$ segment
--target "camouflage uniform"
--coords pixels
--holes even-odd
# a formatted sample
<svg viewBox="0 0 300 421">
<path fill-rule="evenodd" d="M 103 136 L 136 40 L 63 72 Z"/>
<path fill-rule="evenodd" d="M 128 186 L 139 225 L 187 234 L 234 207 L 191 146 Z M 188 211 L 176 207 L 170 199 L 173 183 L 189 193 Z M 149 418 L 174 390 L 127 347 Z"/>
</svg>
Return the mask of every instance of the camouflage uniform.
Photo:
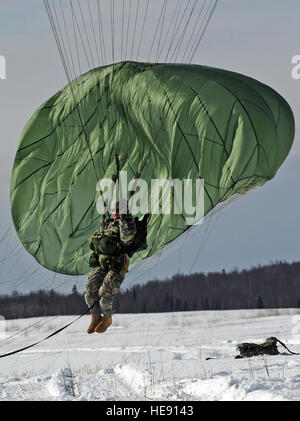
<svg viewBox="0 0 300 421">
<path fill-rule="evenodd" d="M 128 257 L 122 250 L 122 245 L 128 246 L 133 242 L 136 232 L 136 224 L 130 215 L 121 215 L 120 219 L 114 219 L 106 217 L 101 221 L 99 231 L 92 238 L 104 236 L 112 240 L 113 243 L 118 245 L 116 254 L 111 255 L 99 254 L 99 265 L 91 272 L 86 285 L 85 301 L 89 307 L 97 301 L 97 303 L 90 311 L 95 314 L 102 314 L 106 316 L 113 314 L 113 301 L 114 295 L 118 293 L 122 282 L 124 280 L 126 272 L 125 266 L 129 261 Z M 91 239 L 90 246 L 92 250 L 96 250 Z"/>
</svg>

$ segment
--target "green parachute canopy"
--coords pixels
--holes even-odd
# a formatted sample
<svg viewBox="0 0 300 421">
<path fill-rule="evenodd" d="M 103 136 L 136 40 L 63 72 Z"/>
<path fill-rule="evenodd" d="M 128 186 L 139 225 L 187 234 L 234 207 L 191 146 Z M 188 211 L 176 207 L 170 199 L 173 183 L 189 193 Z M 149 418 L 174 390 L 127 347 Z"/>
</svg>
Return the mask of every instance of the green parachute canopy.
<svg viewBox="0 0 300 421">
<path fill-rule="evenodd" d="M 237 193 L 243 194 L 273 178 L 289 152 L 294 138 L 294 118 L 288 103 L 271 88 L 247 76 L 219 69 L 196 65 L 180 64 L 153 64 L 128 61 L 95 69 L 79 77 L 56 94 L 39 108 L 28 123 L 21 137 L 14 164 L 11 182 L 11 205 L 14 224 L 19 237 L 25 248 L 43 266 L 53 271 L 68 274 L 85 274 L 89 272 L 88 260 L 90 253 L 88 239 L 97 230 L 102 217 L 97 211 L 96 202 L 100 194 L 95 185 L 100 179 L 113 177 L 116 173 L 114 155 L 117 150 L 120 157 L 120 169 L 128 173 L 128 182 L 135 178 L 142 178 L 150 184 L 151 179 L 204 179 L 204 214 Z M 189 228 L 181 214 L 151 214 L 148 225 L 148 249 L 134 255 L 132 261 L 136 262 L 155 253 Z"/>
</svg>

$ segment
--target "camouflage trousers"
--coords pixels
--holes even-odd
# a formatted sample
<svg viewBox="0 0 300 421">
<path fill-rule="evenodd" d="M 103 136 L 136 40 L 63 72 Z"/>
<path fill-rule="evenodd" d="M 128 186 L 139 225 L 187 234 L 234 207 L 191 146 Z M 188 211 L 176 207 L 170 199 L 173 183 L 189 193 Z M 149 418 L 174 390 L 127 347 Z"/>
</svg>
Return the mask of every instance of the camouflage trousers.
<svg viewBox="0 0 300 421">
<path fill-rule="evenodd" d="M 90 307 L 96 302 L 98 303 L 91 309 L 91 313 L 98 314 L 102 314 L 106 316 L 113 314 L 113 303 L 114 295 L 118 293 L 121 285 L 125 277 L 126 272 L 123 264 L 117 271 L 116 268 L 106 269 L 101 266 L 96 267 L 89 276 L 86 286 L 85 300 L 87 305 Z"/>
</svg>

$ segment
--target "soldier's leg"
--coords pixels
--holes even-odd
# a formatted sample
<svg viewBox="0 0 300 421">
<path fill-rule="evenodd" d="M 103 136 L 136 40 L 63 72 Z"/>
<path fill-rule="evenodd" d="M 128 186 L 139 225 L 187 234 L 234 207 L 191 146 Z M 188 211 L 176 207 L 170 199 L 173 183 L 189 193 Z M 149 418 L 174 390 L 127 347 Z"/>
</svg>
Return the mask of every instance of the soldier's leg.
<svg viewBox="0 0 300 421">
<path fill-rule="evenodd" d="M 88 279 L 86 286 L 85 300 L 88 307 L 90 307 L 96 302 L 98 303 L 91 309 L 91 313 L 94 314 L 101 314 L 101 309 L 99 303 L 99 288 L 100 288 L 107 273 L 107 271 L 106 271 L 99 266 L 94 269 L 89 276 Z"/>
<path fill-rule="evenodd" d="M 114 295 L 118 293 L 121 285 L 125 277 L 126 272 L 123 267 L 118 272 L 111 270 L 107 273 L 99 290 L 100 300 L 100 306 L 102 310 L 103 316 L 109 316 L 113 314 L 113 303 Z"/>
</svg>

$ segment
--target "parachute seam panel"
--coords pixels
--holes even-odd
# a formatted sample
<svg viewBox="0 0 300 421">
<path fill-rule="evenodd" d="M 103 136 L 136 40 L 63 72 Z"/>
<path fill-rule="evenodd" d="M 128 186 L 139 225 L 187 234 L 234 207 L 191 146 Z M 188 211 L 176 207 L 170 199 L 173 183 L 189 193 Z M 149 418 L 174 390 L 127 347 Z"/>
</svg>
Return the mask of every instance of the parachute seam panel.
<svg viewBox="0 0 300 421">
<path fill-rule="evenodd" d="M 164 94 L 167 98 L 167 100 L 169 104 L 169 106 L 172 112 L 175 117 L 175 120 L 176 126 L 179 130 L 182 136 L 181 135 L 180 143 L 183 137 L 189 149 L 195 164 L 198 173 L 199 175 L 199 167 L 194 154 L 192 150 L 191 146 L 186 137 L 184 132 L 181 127 L 178 121 L 178 116 L 172 107 L 172 103 L 169 98 L 165 89 L 164 90 Z"/>
<path fill-rule="evenodd" d="M 78 227 L 87 214 L 94 203 L 95 201 L 95 199 L 93 199 L 93 200 L 87 209 L 78 223 L 75 229 L 69 236 L 70 237 L 72 237 L 76 231 Z"/>
<path fill-rule="evenodd" d="M 167 92 L 165 88 L 163 88 L 163 92 L 165 97 L 167 98 L 167 102 L 169 106 L 169 108 L 172 112 L 174 116 L 174 122 L 179 130 L 182 136 L 180 139 L 180 143 L 183 137 L 189 149 L 197 169 L 198 175 L 199 173 L 199 167 L 196 160 L 190 145 L 187 139 L 186 139 L 184 131 L 182 130 L 180 125 L 178 121 L 178 117 L 176 113 L 173 109 L 172 106 L 172 102 L 168 96 Z M 156 75 L 152 69 L 152 73 L 154 77 L 158 82 L 161 86 L 161 83 L 157 76 Z M 155 67 L 160 67 L 163 65 L 158 65 Z"/>
<path fill-rule="evenodd" d="M 209 183 L 205 183 L 208 185 L 218 190 L 228 190 L 232 189 L 235 185 L 241 181 L 253 178 L 262 178 L 266 180 L 269 180 L 273 177 L 266 177 L 261 175 L 255 174 L 254 174 L 251 176 L 242 177 L 235 181 L 231 186 L 227 187 L 223 187 L 217 186 Z M 222 200 L 223 199 L 219 200 L 222 201 Z"/>
<path fill-rule="evenodd" d="M 53 211 L 51 211 L 51 212 L 41 224 L 42 225 L 51 217 L 53 213 L 57 211 L 57 210 L 69 195 L 71 191 L 67 191 L 67 194 L 61 201 Z M 18 227 L 18 230 L 23 229 L 25 223 L 26 223 L 31 220 L 32 214 L 32 212 L 26 220 L 26 222 L 25 220 L 21 227 Z M 38 250 L 33 254 L 36 255 L 39 250 L 42 240 L 41 239 L 38 248 Z M 75 231 L 72 226 L 72 233 L 69 235 L 72 236 L 77 229 L 76 227 Z M 83 219 L 86 215 L 87 214 L 84 214 L 80 221 L 78 225 L 80 224 Z M 101 147 L 96 153 L 98 153 L 102 149 L 105 147 Z M 32 244 L 34 242 L 40 241 L 37 239 L 33 241 L 32 240 Z M 75 180 L 76 179 L 74 179 L 71 184 L 71 186 L 74 184 Z M 88 164 L 87 162 L 86 167 L 91 161 L 91 159 L 89 159 Z M 81 170 L 79 174 L 81 174 L 83 170 Z M 68 168 L 75 164 L 73 163 L 73 164 L 68 167 Z M 54 178 L 51 179 L 47 181 L 50 181 Z M 53 193 L 47 193 L 50 194 L 55 194 Z M 60 174 L 61 174 L 64 172 L 62 171 Z M 71 206 L 71 202 L 70 200 L 70 204 Z M 73 225 L 71 222 L 71 226 Z M 52 161 L 51 165 L 53 163 Z M 98 219 L 97 217 L 96 221 Z M 74 163 L 76 164 L 77 162 Z M 55 179 L 57 176 L 56 174 L 56 176 Z"/>
<path fill-rule="evenodd" d="M 24 182 L 34 174 L 40 170 L 41 169 L 53 164 L 54 160 L 50 162 L 49 162 L 45 165 L 39 168 L 22 180 L 16 185 L 14 186 L 13 191 L 14 191 Z M 69 148 L 73 146 L 82 135 L 84 133 L 83 132 L 82 128 L 80 133 L 75 139 L 65 150 L 55 156 L 57 157 L 55 158 L 63 156 L 69 149 Z M 42 139 L 43 140 L 44 140 L 48 137 L 52 136 L 57 130 L 60 125 L 60 123 L 58 123 L 56 128 L 47 136 Z M 95 109 L 86 121 L 85 124 L 87 124 L 97 111 L 97 107 Z M 57 175 L 48 180 L 49 181 L 50 181 L 57 177 Z M 29 157 L 28 159 L 35 159 L 30 157 Z M 21 150 L 20 148 L 18 152 Z M 92 160 L 91 157 L 90 160 Z"/>
<path fill-rule="evenodd" d="M 206 114 L 207 114 L 210 120 L 217 132 L 222 142 L 224 150 L 227 156 L 227 159 L 230 155 L 229 153 L 226 149 L 225 144 L 226 146 L 226 142 L 223 138 L 216 124 L 210 114 L 204 101 L 199 95 L 197 91 L 195 91 L 193 87 L 187 83 L 185 82 L 183 82 L 185 85 L 189 87 L 194 94 L 196 99 L 199 101 Z"/>
<path fill-rule="evenodd" d="M 172 107 L 172 102 L 169 98 L 165 89 L 163 90 L 165 97 L 166 95 L 169 106 L 175 117 L 175 122 L 182 135 L 179 142 L 180 143 L 183 137 L 186 142 L 188 146 L 196 166 L 197 172 L 199 177 L 199 167 L 196 161 L 195 157 L 193 153 L 190 145 L 187 139 L 186 139 L 184 131 L 181 128 L 178 121 L 178 117 Z M 204 189 L 210 201 L 212 207 L 214 206 L 213 201 L 204 184 Z M 223 147 L 226 153 L 227 153 L 226 148 L 225 150 L 224 142 L 220 134 L 221 139 L 223 143 Z M 189 86 L 191 90 L 195 93 L 195 92 L 192 87 L 184 82 L 187 86 Z M 159 80 L 154 73 L 153 71 L 152 73 L 156 79 L 160 82 Z M 211 119 L 212 121 L 212 119 L 207 110 L 207 113 Z M 232 182 L 233 181 L 234 183 L 234 181 L 231 175 Z M 196 92 L 196 97 L 199 99 Z M 219 133 L 218 129 L 216 128 L 218 133 Z M 182 217 L 184 220 L 183 216 Z"/>
<path fill-rule="evenodd" d="M 40 170 L 49 166 L 53 164 L 51 163 L 55 162 L 53 161 L 45 165 L 41 167 L 40 167 L 27 176 L 17 184 L 15 186 L 12 191 L 14 192 L 15 190 L 29 178 L 36 173 L 40 171 Z"/>
<path fill-rule="evenodd" d="M 54 160 L 50 162 L 49 162 L 45 165 L 37 169 L 22 180 L 16 185 L 14 186 L 13 191 L 15 191 L 20 185 L 37 172 L 43 168 L 53 164 Z M 62 157 L 77 141 L 82 135 L 83 131 L 82 127 L 80 132 L 72 143 L 63 151 L 56 155 L 56 159 L 58 157 Z M 88 124 L 89 122 L 97 111 L 97 106 L 95 109 L 84 123 L 84 124 Z M 59 122 L 54 130 L 53 128 L 53 130 L 49 136 L 43 138 L 42 140 L 46 139 L 48 137 L 52 136 L 57 131 L 58 127 L 61 127 Z M 58 174 L 57 174 L 48 180 L 48 182 L 52 181 L 55 177 L 56 179 L 59 174 L 63 173 L 66 168 L 64 168 L 62 172 Z M 95 154 L 105 148 L 105 146 L 104 146 L 99 150 L 95 153 Z M 101 101 L 101 97 L 97 99 L 97 102 Z M 36 159 L 31 157 L 30 157 L 27 159 Z M 93 161 L 90 157 L 89 162 Z M 71 167 L 71 165 L 68 167 L 67 168 Z M 19 151 L 21 150 L 20 148 Z M 35 158 L 38 159 L 40 158 Z M 76 161 L 75 164 L 77 163 Z"/>
<path fill-rule="evenodd" d="M 244 110 L 251 125 L 255 136 L 256 142 L 258 146 L 258 151 L 257 162 L 259 158 L 259 149 L 260 147 L 263 151 L 266 159 L 266 161 L 270 169 L 270 166 L 266 152 L 262 145 L 259 143 L 258 138 L 254 125 L 246 108 L 241 101 L 242 100 L 238 98 L 236 94 L 232 92 L 229 88 L 225 86 L 218 81 L 216 80 L 215 82 L 221 86 L 233 95 L 237 100 L 241 106 Z"/>
<path fill-rule="evenodd" d="M 266 110 L 249 100 L 242 98 L 241 97 L 240 101 L 246 102 L 252 105 L 260 110 L 268 116 L 273 122 L 276 128 L 278 127 L 278 125 L 275 120 L 274 115 L 270 116 L 270 113 L 266 112 L 268 111 Z"/>
<path fill-rule="evenodd" d="M 195 97 L 200 103 L 210 120 L 217 132 L 222 142 L 224 151 L 226 154 L 228 159 L 230 155 L 225 146 L 226 144 L 226 140 L 222 137 L 220 132 L 216 124 L 211 116 L 205 103 L 199 95 L 197 91 L 193 90 L 195 89 L 184 81 L 183 83 L 190 88 L 195 95 Z M 235 181 L 231 173 L 231 169 L 227 164 L 226 166 L 229 173 L 230 171 L 230 177 L 233 183 Z M 232 112 L 237 101 L 236 100 L 232 106 L 231 113 L 232 115 Z M 231 114 L 228 123 L 229 125 L 230 118 L 231 120 Z M 227 129 L 228 131 L 228 125 L 227 127 L 226 131 Z"/>
<path fill-rule="evenodd" d="M 42 141 L 50 136 L 57 130 L 58 126 L 66 120 L 77 108 L 86 98 L 93 90 L 98 88 L 105 79 L 113 74 L 118 72 L 125 66 L 126 62 L 125 63 L 121 63 L 121 65 L 118 69 L 114 70 L 105 76 L 97 83 L 91 87 L 91 88 L 76 104 L 64 118 L 57 123 L 56 127 L 52 129 L 52 131 L 48 134 L 39 139 L 32 143 L 21 148 L 19 148 L 17 152 L 22 151 L 33 145 Z M 103 96 L 105 93 L 109 88 L 109 86 L 105 86 L 103 90 Z M 79 78 L 82 78 L 87 75 L 90 71 L 80 76 Z M 60 92 L 60 95 L 68 86 L 67 84 Z M 43 105 L 40 109 L 41 112 L 43 109 Z M 102 96 L 101 97 L 97 99 L 101 100 Z M 97 112 L 97 107 L 96 110 Z"/>
<path fill-rule="evenodd" d="M 244 83 L 249 87 L 254 90 L 254 91 L 263 101 L 266 105 L 266 106 L 270 112 L 271 116 L 270 117 L 272 118 L 274 123 L 277 129 L 278 124 L 276 124 L 276 119 L 271 108 L 265 99 L 262 95 L 255 87 L 255 85 L 252 86 L 251 84 L 247 83 L 247 80 L 243 80 L 242 83 Z M 252 105 L 255 105 L 262 110 L 263 110 L 262 108 L 255 104 Z M 279 106 L 279 110 L 280 108 L 279 101 L 277 101 L 277 102 Z M 251 101 L 243 100 L 249 102 Z M 237 79 L 241 80 L 240 78 Z M 218 84 L 218 81 L 217 82 Z"/>
</svg>

